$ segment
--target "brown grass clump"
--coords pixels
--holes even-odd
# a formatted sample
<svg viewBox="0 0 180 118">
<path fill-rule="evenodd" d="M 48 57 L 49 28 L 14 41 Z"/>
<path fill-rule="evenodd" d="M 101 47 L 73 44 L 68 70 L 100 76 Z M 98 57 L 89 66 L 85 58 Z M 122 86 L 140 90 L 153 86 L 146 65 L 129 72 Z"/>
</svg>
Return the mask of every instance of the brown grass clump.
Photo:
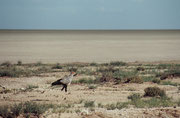
<svg viewBox="0 0 180 118">
<path fill-rule="evenodd" d="M 139 84 L 143 83 L 143 82 L 142 78 L 141 78 L 137 76 L 134 77 L 126 79 L 128 80 L 124 83 L 139 83 Z"/>
<path fill-rule="evenodd" d="M 135 70 L 140 71 L 144 71 L 146 69 L 142 67 L 137 67 L 137 69 Z"/>
<path fill-rule="evenodd" d="M 145 96 L 154 97 L 158 96 L 163 97 L 167 96 L 166 95 L 165 91 L 161 89 L 158 87 L 148 87 L 144 89 L 145 94 L 143 95 Z"/>
<path fill-rule="evenodd" d="M 176 77 L 180 77 L 180 68 L 175 68 L 170 70 L 169 70 L 161 75 L 160 79 L 163 80 L 170 78 Z"/>
</svg>

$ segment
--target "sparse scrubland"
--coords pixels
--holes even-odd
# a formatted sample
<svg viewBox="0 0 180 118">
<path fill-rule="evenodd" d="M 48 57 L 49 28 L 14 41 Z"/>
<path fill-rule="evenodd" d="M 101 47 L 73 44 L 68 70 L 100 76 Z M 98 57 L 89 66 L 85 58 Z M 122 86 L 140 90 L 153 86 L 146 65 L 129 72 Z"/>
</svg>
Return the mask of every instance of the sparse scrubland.
<svg viewBox="0 0 180 118">
<path fill-rule="evenodd" d="M 26 64 L 19 60 L 15 65 L 7 61 L 0 65 L 0 117 L 6 118 L 25 117 L 46 117 L 50 118 L 57 117 L 78 117 L 88 118 L 92 117 L 99 118 L 106 118 L 112 117 L 116 118 L 128 116 L 133 118 L 137 116 L 152 117 L 175 117 L 180 116 L 180 64 L 176 63 L 129 63 L 118 61 L 107 63 L 89 63 L 47 64 L 40 62 L 30 64 Z M 54 88 L 50 86 L 52 82 L 66 75 L 73 71 L 79 75 L 74 78 L 67 93 L 62 92 L 58 86 Z"/>
</svg>

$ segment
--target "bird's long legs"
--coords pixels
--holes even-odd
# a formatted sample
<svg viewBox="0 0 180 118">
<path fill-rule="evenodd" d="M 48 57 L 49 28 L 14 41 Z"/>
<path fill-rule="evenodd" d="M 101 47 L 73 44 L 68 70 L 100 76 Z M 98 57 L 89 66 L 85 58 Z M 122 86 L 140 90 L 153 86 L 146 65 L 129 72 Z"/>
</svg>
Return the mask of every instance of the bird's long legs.
<svg viewBox="0 0 180 118">
<path fill-rule="evenodd" d="M 63 88 L 61 90 L 62 92 L 65 88 L 65 92 L 67 92 L 67 85 L 65 84 L 63 84 Z"/>
</svg>

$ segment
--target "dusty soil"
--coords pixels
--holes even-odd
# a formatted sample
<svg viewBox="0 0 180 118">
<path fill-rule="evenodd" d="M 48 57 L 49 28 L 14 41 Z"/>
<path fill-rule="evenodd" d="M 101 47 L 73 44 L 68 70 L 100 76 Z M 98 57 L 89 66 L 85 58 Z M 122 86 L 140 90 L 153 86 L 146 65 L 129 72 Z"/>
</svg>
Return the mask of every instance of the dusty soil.
<svg viewBox="0 0 180 118">
<path fill-rule="evenodd" d="M 77 109 L 81 110 L 77 113 L 76 112 L 68 113 L 67 112 L 61 113 L 53 113 L 47 112 L 40 117 L 55 118 L 59 117 L 66 118 L 73 118 L 71 117 L 78 118 L 80 117 L 85 118 L 121 118 L 148 117 L 148 118 L 152 117 L 156 118 L 157 117 L 169 118 L 180 117 L 180 107 L 172 108 L 174 107 L 160 108 L 134 108 L 131 106 L 128 108 L 124 108 L 120 110 L 117 109 L 113 110 L 108 110 L 104 108 L 95 107 L 93 111 L 89 108 L 84 108 L 80 101 L 95 101 L 96 107 L 99 102 L 104 105 L 106 104 L 120 102 L 124 102 L 128 101 L 127 96 L 133 93 L 140 93 L 142 96 L 144 93 L 144 88 L 151 86 L 157 86 L 165 90 L 168 96 L 173 98 L 174 101 L 180 99 L 180 93 L 177 87 L 168 85 L 158 85 L 154 83 L 148 82 L 141 84 L 137 84 L 133 83 L 113 85 L 112 83 L 109 83 L 101 85 L 97 85 L 98 87 L 92 90 L 88 88 L 88 86 L 84 84 L 71 84 L 68 89 L 68 94 L 60 90 L 61 88 L 60 86 L 54 88 L 50 86 L 50 83 L 62 77 L 69 73 L 63 72 L 57 72 L 55 73 L 50 73 L 42 74 L 41 76 L 27 77 L 15 78 L 1 77 L 0 80 L 1 89 L 5 88 L 11 90 L 11 92 L 7 93 L 0 94 L 0 105 L 18 103 L 28 101 L 32 101 L 40 103 L 64 104 L 75 104 L 72 109 L 72 111 Z M 35 88 L 31 91 L 22 91 L 29 85 L 34 85 L 39 87 Z M 172 80 L 179 83 L 180 83 L 180 77 Z M 84 75 L 80 75 L 74 78 L 76 80 Z"/>
<path fill-rule="evenodd" d="M 71 62 L 104 62 L 115 61 L 119 60 L 128 62 L 139 61 L 161 61 L 180 60 L 180 30 L 168 31 L 169 30 L 160 31 L 162 30 L 156 31 L 109 31 L 49 31 L 5 31 L 1 30 L 0 33 L 0 62 L 9 61 L 16 63 L 19 59 L 23 62 L 30 63 L 34 63 L 38 61 L 45 63 L 54 63 L 58 62 L 62 63 Z"/>
</svg>

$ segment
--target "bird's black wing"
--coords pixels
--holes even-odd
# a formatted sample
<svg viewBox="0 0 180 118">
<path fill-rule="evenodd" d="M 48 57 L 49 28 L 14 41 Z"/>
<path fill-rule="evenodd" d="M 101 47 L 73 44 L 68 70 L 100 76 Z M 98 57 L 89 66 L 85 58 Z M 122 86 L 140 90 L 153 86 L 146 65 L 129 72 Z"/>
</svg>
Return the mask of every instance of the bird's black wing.
<svg viewBox="0 0 180 118">
<path fill-rule="evenodd" d="M 51 84 L 53 86 L 58 85 L 62 85 L 63 84 L 63 80 L 68 76 L 64 76 L 64 77 L 56 81 Z"/>
</svg>

